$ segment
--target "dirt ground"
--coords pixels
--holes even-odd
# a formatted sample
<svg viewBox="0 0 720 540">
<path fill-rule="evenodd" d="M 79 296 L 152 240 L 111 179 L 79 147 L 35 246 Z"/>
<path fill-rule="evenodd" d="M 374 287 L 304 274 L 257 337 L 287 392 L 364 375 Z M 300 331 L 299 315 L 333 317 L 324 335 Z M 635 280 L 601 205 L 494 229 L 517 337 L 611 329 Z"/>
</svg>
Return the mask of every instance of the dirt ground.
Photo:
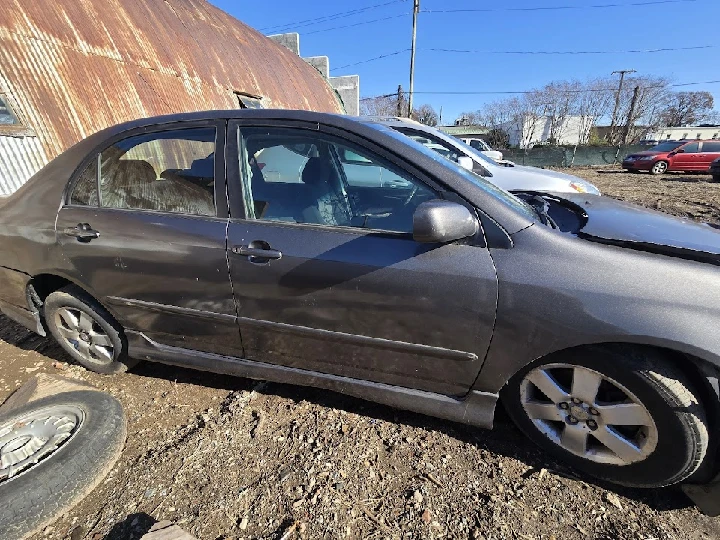
<svg viewBox="0 0 720 540">
<path fill-rule="evenodd" d="M 0 401 L 35 374 L 42 372 L 61 374 L 86 381 L 118 398 L 124 404 L 129 424 L 127 449 L 106 480 L 80 504 L 33 539 L 138 539 L 157 520 L 172 520 L 200 539 L 378 538 L 541 539 L 720 539 L 720 521 L 702 516 L 677 489 L 638 490 L 602 485 L 548 459 L 499 412 L 494 431 L 485 431 L 376 405 L 324 391 L 219 376 L 143 362 L 130 373 L 112 377 L 100 376 L 68 363 L 69 359 L 51 340 L 39 337 L 0 316 Z M 598 185 L 607 194 L 683 216 L 718 222 L 720 217 L 720 186 L 706 182 L 706 177 L 632 175 L 610 169 L 573 171 Z"/>
</svg>

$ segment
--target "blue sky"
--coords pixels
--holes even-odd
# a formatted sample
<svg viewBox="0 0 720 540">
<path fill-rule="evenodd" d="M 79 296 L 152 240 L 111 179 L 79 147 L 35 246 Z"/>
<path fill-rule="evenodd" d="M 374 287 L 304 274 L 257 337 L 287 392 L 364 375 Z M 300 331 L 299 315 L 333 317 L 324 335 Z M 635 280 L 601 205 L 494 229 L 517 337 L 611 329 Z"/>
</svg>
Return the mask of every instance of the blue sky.
<svg viewBox="0 0 720 540">
<path fill-rule="evenodd" d="M 443 108 L 443 123 L 451 123 L 462 111 L 478 109 L 485 103 L 505 96 L 481 95 L 421 94 L 436 91 L 505 91 L 528 90 L 554 80 L 581 79 L 605 76 L 618 69 L 636 69 L 639 75 L 666 76 L 678 83 L 720 80 L 720 43 L 717 39 L 720 17 L 720 0 L 508 0 L 504 2 L 482 2 L 475 0 L 420 0 L 421 10 L 491 9 L 495 12 L 419 13 L 415 89 L 415 104 L 429 103 L 437 109 Z M 274 29 L 300 32 L 302 56 L 326 55 L 330 57 L 331 75 L 360 74 L 362 97 L 393 93 L 401 83 L 406 90 L 409 84 L 409 52 L 346 68 L 340 67 L 410 48 L 412 0 L 337 0 L 241 2 L 234 0 L 209 0 L 215 5 L 264 33 L 277 33 Z M 492 51 L 614 51 L 610 54 L 584 55 L 492 54 Z M 373 8 L 351 16 L 309 25 L 305 21 L 389 2 L 386 6 Z M 720 83 L 677 88 L 684 90 L 708 90 L 715 95 L 716 108 L 720 110 Z M 631 53 L 622 51 L 704 46 L 713 48 L 647 53 Z M 569 9 L 521 11 L 522 8 L 570 6 L 583 9 Z M 481 51 L 473 53 L 442 53 L 430 48 Z M 373 23 L 332 30 L 324 30 L 378 19 Z M 616 3 L 619 7 L 591 8 Z"/>
</svg>

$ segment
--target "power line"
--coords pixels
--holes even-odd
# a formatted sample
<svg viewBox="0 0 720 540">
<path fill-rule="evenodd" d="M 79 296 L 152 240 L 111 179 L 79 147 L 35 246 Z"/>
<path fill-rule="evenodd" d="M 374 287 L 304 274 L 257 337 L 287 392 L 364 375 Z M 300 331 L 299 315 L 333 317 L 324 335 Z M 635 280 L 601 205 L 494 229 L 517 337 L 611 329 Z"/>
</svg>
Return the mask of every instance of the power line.
<svg viewBox="0 0 720 540">
<path fill-rule="evenodd" d="M 507 55 L 590 55 L 613 54 L 646 53 L 654 53 L 674 51 L 681 51 L 716 48 L 716 45 L 704 45 L 697 46 L 670 48 L 623 50 L 585 51 L 511 51 L 477 50 L 462 50 L 456 49 L 434 48 L 424 49 L 428 51 L 451 53 L 463 53 L 482 54 L 486 55 L 490 54 Z"/>
<path fill-rule="evenodd" d="M 554 11 L 565 10 L 601 9 L 623 7 L 649 6 L 653 5 L 683 3 L 697 2 L 699 0 L 648 0 L 643 2 L 623 3 L 614 3 L 583 6 L 570 5 L 556 6 L 545 6 L 509 8 L 469 8 L 451 9 L 429 10 L 422 10 L 423 13 L 471 13 L 514 12 Z"/>
<path fill-rule="evenodd" d="M 351 67 L 390 57 L 405 53 L 411 50 L 408 48 L 397 51 L 361 61 L 346 65 L 335 68 L 332 69 L 336 70 L 340 70 Z"/>
<path fill-rule="evenodd" d="M 408 17 L 412 13 L 408 12 L 402 14 L 365 21 L 339 26 L 323 29 L 313 31 L 304 33 L 303 35 L 308 35 L 331 31 L 341 29 L 343 29 L 385 21 L 402 17 Z"/>
<path fill-rule="evenodd" d="M 697 46 L 670 48 L 642 49 L 633 50 L 595 51 L 504 51 L 482 50 L 467 50 L 436 48 L 418 49 L 421 51 L 427 51 L 449 53 L 465 53 L 489 55 L 580 55 L 622 54 L 649 54 L 665 52 L 695 50 L 717 48 L 717 45 L 703 45 Z M 333 69 L 338 70 L 372 62 L 394 56 L 410 51 L 410 49 L 403 49 L 401 50 L 345 65 Z"/>
<path fill-rule="evenodd" d="M 371 10 L 403 2 L 407 2 L 409 0 L 392 0 L 387 2 L 373 5 L 348 11 L 333 14 L 284 24 L 266 27 L 259 30 L 263 32 L 272 31 L 281 31 L 281 29 L 290 28 L 299 28 L 352 16 Z"/>
<path fill-rule="evenodd" d="M 538 90 L 512 91 L 508 90 L 506 91 L 415 91 L 414 94 L 439 95 L 493 95 L 532 94 Z M 670 87 L 683 87 L 697 85 L 701 85 L 720 84 L 720 80 L 712 80 L 708 81 L 698 81 L 683 83 L 676 83 L 665 85 L 651 85 L 640 87 L 643 89 Z M 615 92 L 618 88 L 589 88 L 591 89 L 563 90 L 566 93 L 608 92 Z M 380 98 L 395 97 L 397 92 L 393 93 L 363 98 L 360 101 L 365 101 Z M 407 92 L 402 93 L 407 94 Z"/>
<path fill-rule="evenodd" d="M 559 6 L 508 8 L 481 8 L 426 10 L 420 10 L 420 13 L 448 14 L 457 13 L 472 13 L 525 12 L 600 9 L 624 7 L 639 7 L 656 5 L 697 2 L 699 0 L 648 0 L 643 2 L 601 4 L 586 6 Z M 357 15 L 375 9 L 399 3 L 404 3 L 409 0 L 394 0 L 387 2 L 326 16 L 259 29 L 264 33 L 273 32 L 278 33 L 307 27 Z M 413 14 L 409 12 L 399 15 L 358 22 L 358 23 L 327 28 L 306 33 L 306 35 L 337 30 L 381 22 Z"/>
</svg>

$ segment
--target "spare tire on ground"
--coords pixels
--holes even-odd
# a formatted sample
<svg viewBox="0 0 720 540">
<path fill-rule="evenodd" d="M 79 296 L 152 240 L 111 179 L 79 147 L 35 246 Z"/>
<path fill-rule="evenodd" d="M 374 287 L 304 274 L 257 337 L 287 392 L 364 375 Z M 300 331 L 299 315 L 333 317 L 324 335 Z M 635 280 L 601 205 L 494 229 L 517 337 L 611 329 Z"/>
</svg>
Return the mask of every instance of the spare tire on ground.
<svg viewBox="0 0 720 540">
<path fill-rule="evenodd" d="M 14 540 L 24 538 L 48 524 L 84 498 L 109 472 L 122 451 L 126 437 L 126 420 L 120 403 L 110 395 L 94 390 L 81 390 L 61 393 L 42 398 L 0 413 L 0 520 L 0 540 Z"/>
</svg>

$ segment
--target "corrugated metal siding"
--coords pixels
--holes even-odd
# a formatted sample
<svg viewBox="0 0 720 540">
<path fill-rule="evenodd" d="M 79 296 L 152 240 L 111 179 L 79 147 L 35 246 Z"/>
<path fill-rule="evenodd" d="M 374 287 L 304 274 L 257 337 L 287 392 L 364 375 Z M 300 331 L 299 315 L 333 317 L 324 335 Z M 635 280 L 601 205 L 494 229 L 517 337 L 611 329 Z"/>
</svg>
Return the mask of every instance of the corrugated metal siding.
<svg viewBox="0 0 720 540">
<path fill-rule="evenodd" d="M 44 151 L 43 159 L 51 159 L 87 135 L 114 124 L 138 118 L 176 112 L 238 108 L 235 91 L 264 96 L 266 107 L 342 112 L 341 106 L 326 80 L 314 69 L 293 53 L 202 0 L 5 0 L 0 15 L 0 82 L 17 106 L 17 115 L 38 134 L 36 141 Z"/>
<path fill-rule="evenodd" d="M 0 196 L 6 196 L 14 192 L 47 162 L 47 157 L 37 137 L 22 137 L 24 138 L 0 136 Z"/>
</svg>

